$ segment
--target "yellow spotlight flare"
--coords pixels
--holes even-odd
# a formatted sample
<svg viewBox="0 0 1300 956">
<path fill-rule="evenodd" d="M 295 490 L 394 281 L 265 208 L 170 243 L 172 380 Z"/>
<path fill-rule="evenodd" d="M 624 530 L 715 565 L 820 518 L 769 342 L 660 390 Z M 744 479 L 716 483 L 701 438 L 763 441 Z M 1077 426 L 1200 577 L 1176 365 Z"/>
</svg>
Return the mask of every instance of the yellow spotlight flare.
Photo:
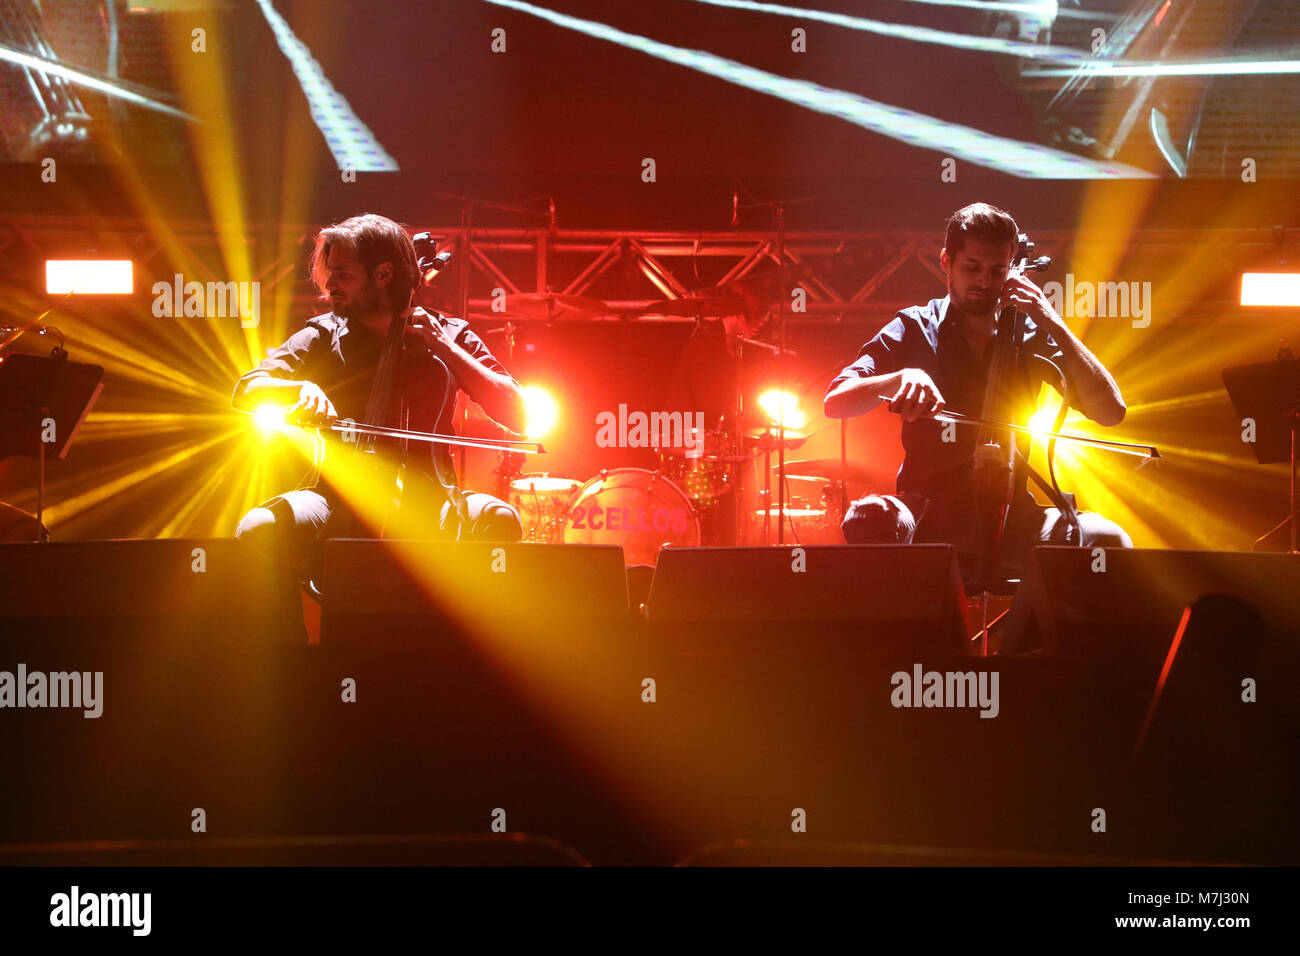
<svg viewBox="0 0 1300 956">
<path fill-rule="evenodd" d="M 288 426 L 286 419 L 286 406 L 266 402 L 253 410 L 252 417 L 255 427 L 265 440 L 284 431 Z"/>
<path fill-rule="evenodd" d="M 788 429 L 800 429 L 806 424 L 806 417 L 800 407 L 798 396 L 794 393 L 771 389 L 761 394 L 757 402 L 768 417 L 773 427 L 783 425 Z"/>
<path fill-rule="evenodd" d="M 546 390 L 538 386 L 527 386 L 522 389 L 525 402 L 527 420 L 524 435 L 531 440 L 539 440 L 545 437 L 554 427 L 558 419 L 558 407 L 552 395 Z"/>
<path fill-rule="evenodd" d="M 1036 438 L 1045 439 L 1048 433 L 1051 432 L 1058 409 L 1050 406 L 1039 407 L 1031 417 L 1027 424 Z"/>
<path fill-rule="evenodd" d="M 1047 399 L 1034 412 L 1026 423 L 1033 433 L 1037 449 L 1045 449 L 1060 407 L 1060 400 L 1053 394 L 1053 398 Z M 1070 441 L 1061 441 L 1056 444 L 1055 459 L 1058 464 L 1069 466 L 1080 461 L 1075 452 L 1075 443 Z M 1072 408 L 1068 412 L 1061 431 L 1065 432 L 1078 431 L 1070 426 L 1086 420 L 1087 418 Z M 1049 392 L 1047 386 L 1043 386 L 1043 392 Z"/>
</svg>

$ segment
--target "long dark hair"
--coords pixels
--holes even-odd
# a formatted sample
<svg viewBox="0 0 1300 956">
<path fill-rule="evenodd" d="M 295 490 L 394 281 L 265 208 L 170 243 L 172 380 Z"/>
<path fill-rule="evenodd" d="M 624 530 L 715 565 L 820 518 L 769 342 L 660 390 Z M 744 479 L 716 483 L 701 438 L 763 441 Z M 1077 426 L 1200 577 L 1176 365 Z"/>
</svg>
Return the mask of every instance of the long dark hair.
<svg viewBox="0 0 1300 956">
<path fill-rule="evenodd" d="M 366 213 L 323 228 L 317 233 L 310 261 L 310 277 L 323 298 L 327 296 L 326 283 L 328 276 L 327 257 L 331 247 L 338 247 L 352 252 L 371 276 L 379 263 L 388 262 L 393 265 L 393 276 L 385 291 L 390 307 L 400 315 L 408 309 L 419 280 L 419 273 L 414 247 L 406 228 L 385 217 Z"/>
</svg>

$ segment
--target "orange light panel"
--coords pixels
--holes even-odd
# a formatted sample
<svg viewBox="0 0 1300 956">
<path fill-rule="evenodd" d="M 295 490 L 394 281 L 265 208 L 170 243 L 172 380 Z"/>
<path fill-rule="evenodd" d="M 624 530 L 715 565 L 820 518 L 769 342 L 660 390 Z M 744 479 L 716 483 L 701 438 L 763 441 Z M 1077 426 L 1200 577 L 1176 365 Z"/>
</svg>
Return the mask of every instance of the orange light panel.
<svg viewBox="0 0 1300 956">
<path fill-rule="evenodd" d="M 133 264 L 131 260 L 46 260 L 46 293 L 54 294 L 131 294 L 133 290 Z"/>
<path fill-rule="evenodd" d="M 1243 273 L 1242 277 L 1241 306 L 1300 306 L 1300 273 Z"/>
</svg>

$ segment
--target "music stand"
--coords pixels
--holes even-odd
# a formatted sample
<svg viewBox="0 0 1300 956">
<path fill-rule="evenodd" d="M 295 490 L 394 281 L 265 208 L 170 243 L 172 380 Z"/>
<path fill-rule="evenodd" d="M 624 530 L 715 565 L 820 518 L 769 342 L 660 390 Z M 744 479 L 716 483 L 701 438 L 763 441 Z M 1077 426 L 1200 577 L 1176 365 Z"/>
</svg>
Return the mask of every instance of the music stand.
<svg viewBox="0 0 1300 956">
<path fill-rule="evenodd" d="M 1281 349 L 1276 361 L 1226 368 L 1221 371 L 1224 383 L 1235 410 L 1242 419 L 1253 418 L 1255 425 L 1255 441 L 1251 443 L 1254 455 L 1260 464 L 1290 461 L 1290 515 L 1258 540 L 1263 540 L 1285 524 L 1290 524 L 1289 553 L 1300 553 L 1297 547 L 1297 532 L 1300 527 L 1300 501 L 1297 496 L 1297 431 L 1300 426 L 1300 361 L 1293 356 L 1290 349 Z"/>
<path fill-rule="evenodd" d="M 51 454 L 60 459 L 66 458 L 67 449 L 102 390 L 103 367 L 67 361 L 65 353 L 57 349 L 54 355 L 46 357 L 24 353 L 11 353 L 0 356 L 0 460 L 16 455 L 38 458 L 38 495 L 35 539 L 38 543 L 48 540 L 43 531 L 43 503 L 46 457 Z M 47 419 L 53 420 L 53 430 L 44 426 Z"/>
</svg>

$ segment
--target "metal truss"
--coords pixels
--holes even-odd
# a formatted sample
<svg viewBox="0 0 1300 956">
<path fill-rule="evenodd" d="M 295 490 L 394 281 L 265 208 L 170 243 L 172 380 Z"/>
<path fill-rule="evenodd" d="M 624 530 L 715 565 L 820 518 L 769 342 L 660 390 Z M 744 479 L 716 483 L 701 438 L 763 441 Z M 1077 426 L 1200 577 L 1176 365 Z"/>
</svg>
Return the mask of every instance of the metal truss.
<svg viewBox="0 0 1300 956">
<path fill-rule="evenodd" d="M 595 298 L 606 305 L 605 315 L 563 321 L 688 321 L 692 319 L 642 315 L 653 301 L 739 290 L 771 315 L 782 298 L 790 323 L 876 322 L 944 287 L 938 260 L 941 238 L 932 231 L 789 231 L 781 238 L 773 231 L 716 231 L 712 232 L 432 227 L 427 229 L 453 254 L 452 265 L 439 276 L 432 297 L 438 307 L 477 318 L 502 319 L 500 297 L 537 291 Z M 146 221 L 25 216 L 0 218 L 0 261 L 8 260 L 5 279 L 39 292 L 42 258 L 120 256 L 136 261 L 138 293 L 179 270 L 200 281 L 229 279 L 216 229 L 211 222 L 169 222 L 164 230 Z M 1147 274 L 1116 275 L 1126 280 L 1173 277 L 1192 256 L 1227 282 L 1243 267 L 1295 256 L 1300 230 L 1275 228 L 1035 232 L 1036 253 L 1075 264 L 1104 263 L 1119 272 L 1139 270 Z M 291 296 L 295 307 L 319 306 L 305 272 L 314 226 L 261 227 L 242 241 L 264 296 Z M 1240 307 L 1222 291 L 1199 299 L 1178 318 L 1209 318 Z"/>
</svg>

